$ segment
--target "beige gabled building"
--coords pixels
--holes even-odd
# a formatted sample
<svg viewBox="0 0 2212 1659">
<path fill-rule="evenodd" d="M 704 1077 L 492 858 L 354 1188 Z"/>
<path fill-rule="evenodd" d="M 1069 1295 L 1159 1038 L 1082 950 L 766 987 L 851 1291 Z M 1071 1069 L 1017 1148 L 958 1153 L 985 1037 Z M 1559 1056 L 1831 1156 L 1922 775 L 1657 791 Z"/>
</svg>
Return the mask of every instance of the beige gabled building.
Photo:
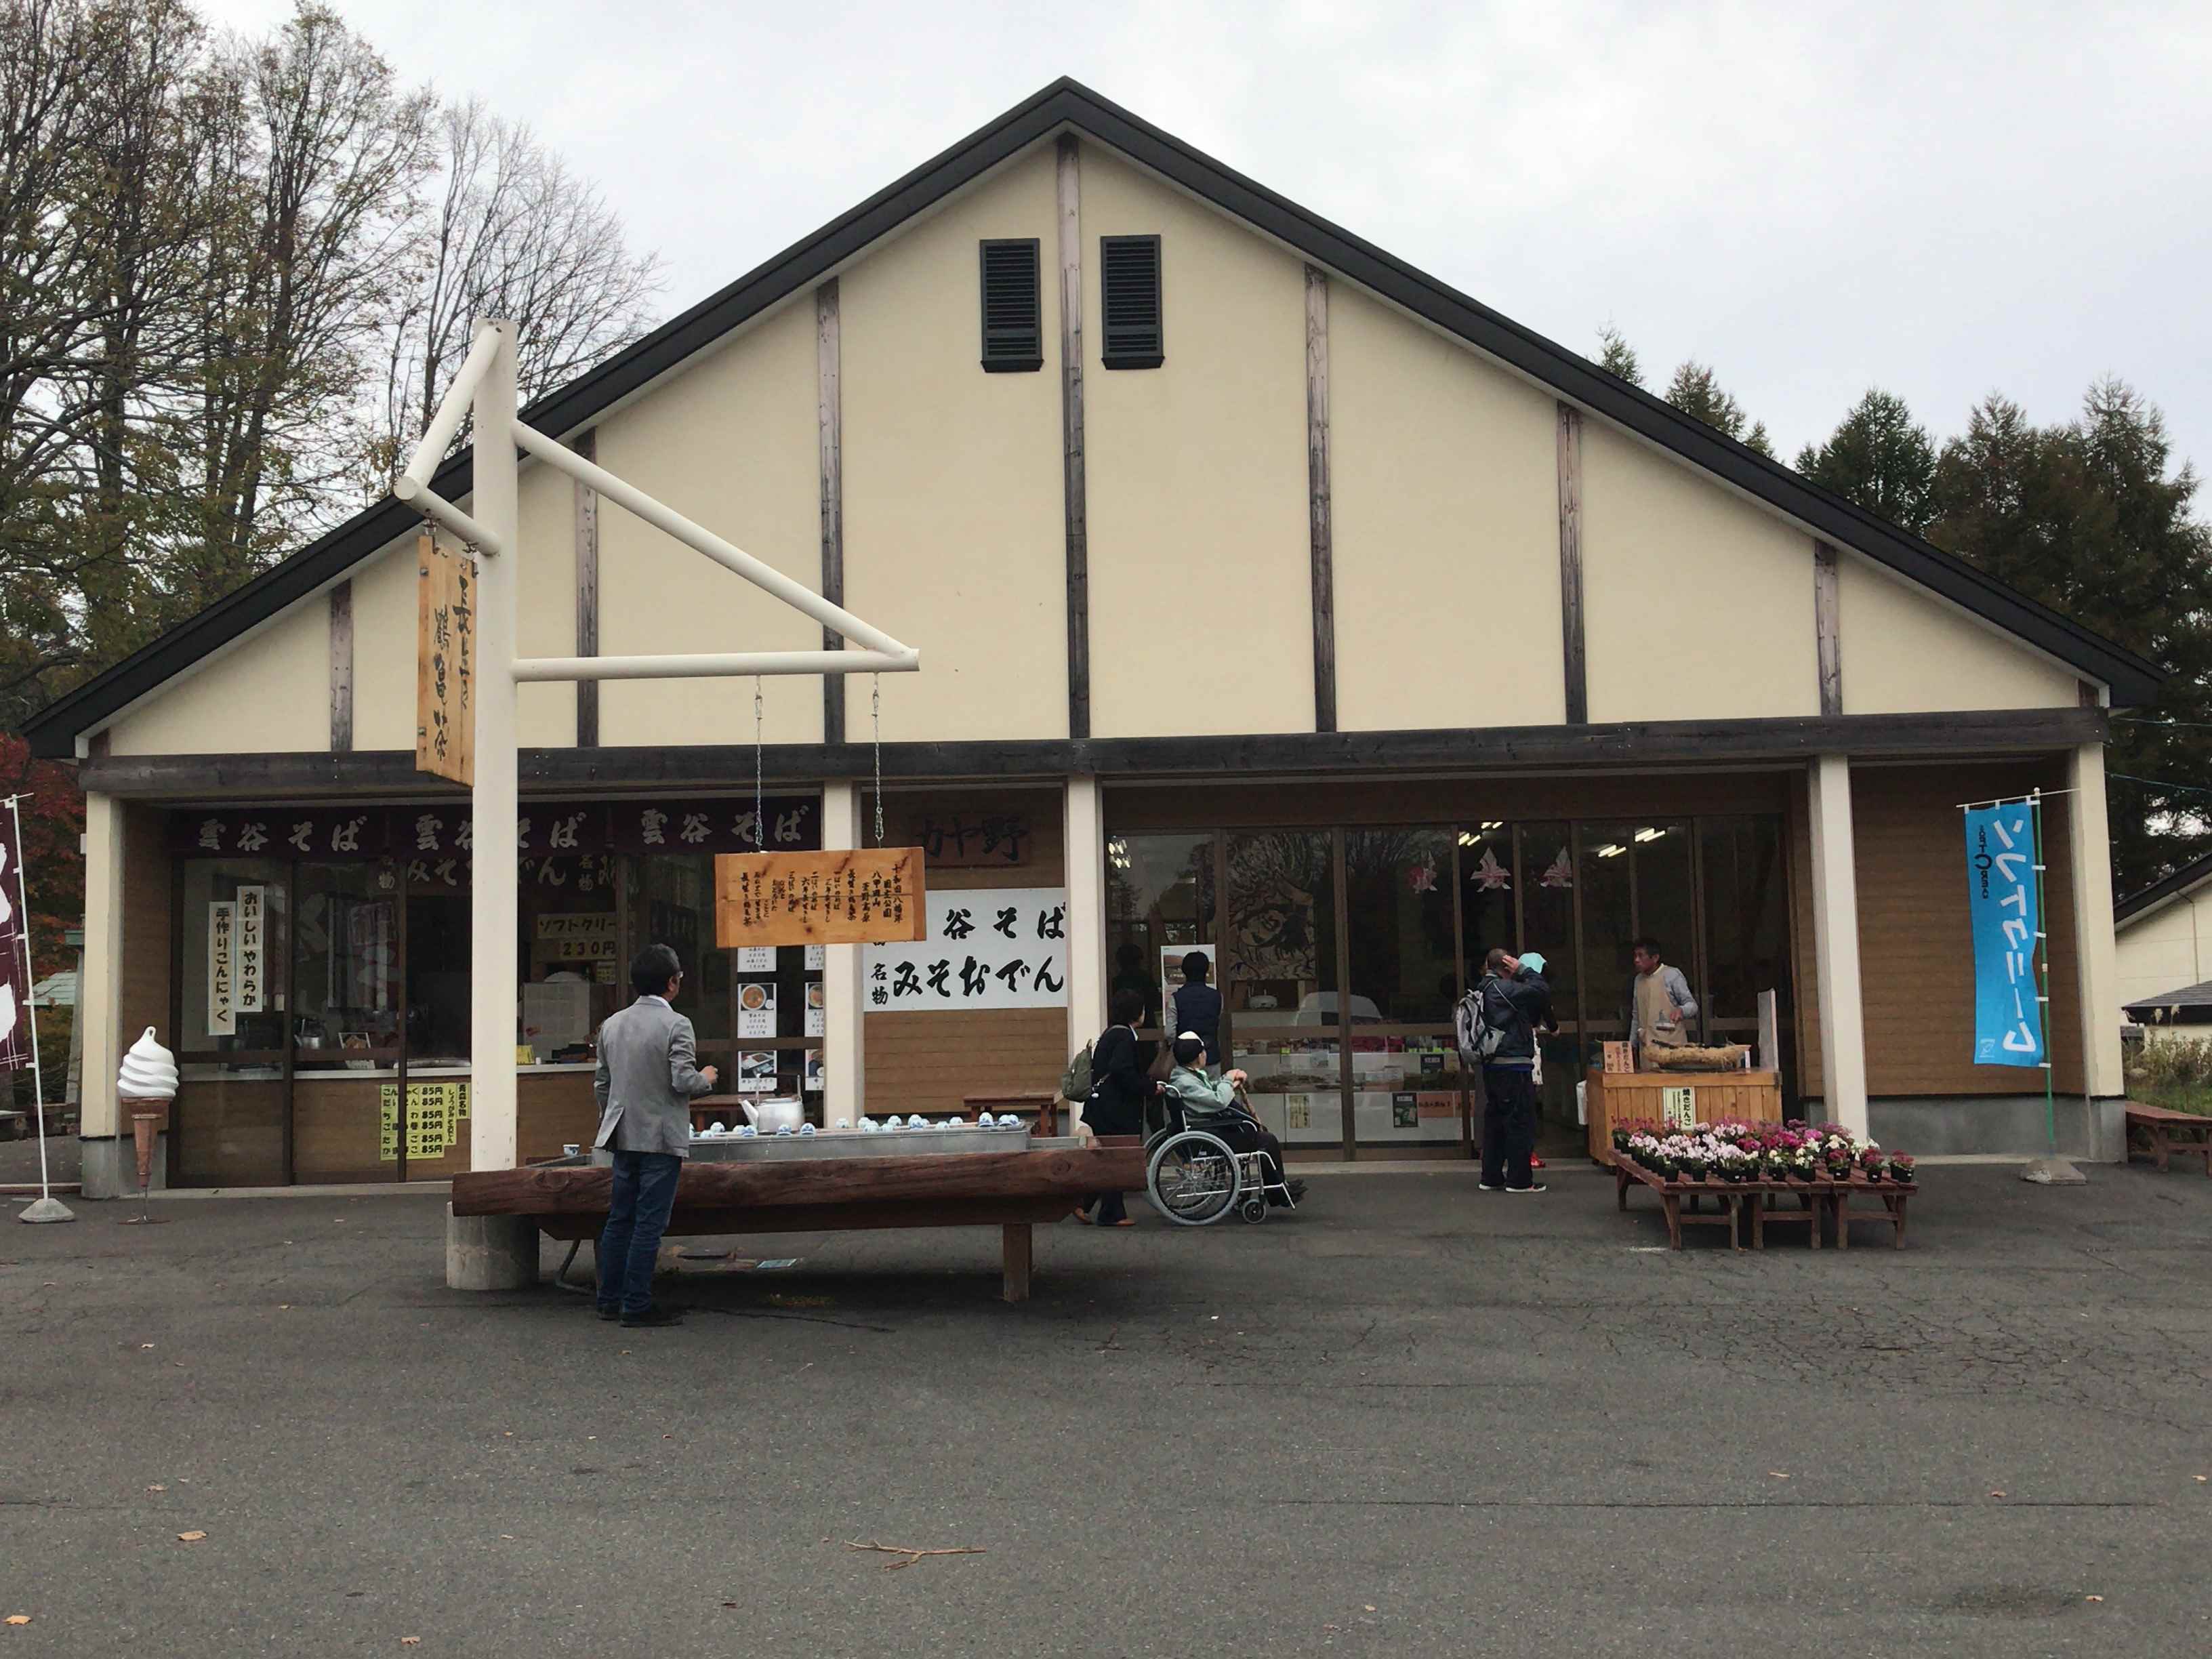
<svg viewBox="0 0 2212 1659">
<path fill-rule="evenodd" d="M 1761 992 L 1778 993 L 1784 1085 L 1793 1101 L 1927 1152 L 2041 1147 L 2040 1077 L 1971 1063 L 1972 979 L 1959 802 L 2050 789 L 2051 1027 L 2064 1140 L 2110 1157 L 2120 1063 L 2103 778 L 2109 711 L 2154 696 L 2154 667 L 1069 82 L 1057 82 L 526 413 L 530 423 L 922 651 L 916 675 L 836 683 L 713 680 L 521 687 L 522 883 L 521 1155 L 589 1138 L 588 1032 L 619 995 L 608 971 L 647 938 L 678 942 L 704 1056 L 814 1094 L 823 1117 L 1050 1088 L 1118 987 L 1157 998 L 1165 963 L 1203 949 L 1229 1001 L 1224 1043 L 1255 1076 L 1255 1102 L 1294 1149 L 1356 1157 L 1465 1152 L 1467 1104 L 1434 1088 L 1456 992 L 1490 944 L 1540 948 L 1559 994 L 1547 1109 L 1572 1121 L 1572 1078 L 1620 1024 L 1628 939 L 1656 933 L 1700 994 L 1707 1036 L 1751 1037 Z M 78 763 L 88 799 L 84 1133 L 89 1188 L 129 1161 L 111 1084 L 122 1047 L 152 1024 L 185 1064 L 165 1167 L 185 1185 L 437 1176 L 466 1163 L 462 1081 L 519 1056 L 468 1054 L 466 800 L 414 771 L 416 518 L 381 501 L 46 712 L 35 748 Z M 820 629 L 539 464 L 522 471 L 520 648 L 526 656 L 817 647 Z M 923 842 L 933 894 L 975 896 L 962 926 L 1015 920 L 1025 948 L 894 964 L 861 952 L 740 959 L 712 948 L 711 854 L 750 845 L 757 763 L 775 846 L 848 845 Z M 253 921 L 254 995 L 210 976 Z M 435 483 L 465 505 L 467 455 Z"/>
</svg>

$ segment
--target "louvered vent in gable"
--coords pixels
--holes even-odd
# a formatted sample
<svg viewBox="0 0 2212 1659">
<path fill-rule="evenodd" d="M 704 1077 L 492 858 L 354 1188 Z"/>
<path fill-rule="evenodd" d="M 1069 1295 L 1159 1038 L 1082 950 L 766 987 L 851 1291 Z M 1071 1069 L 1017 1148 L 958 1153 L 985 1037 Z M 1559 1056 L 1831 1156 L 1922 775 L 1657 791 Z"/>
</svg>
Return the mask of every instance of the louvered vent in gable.
<svg viewBox="0 0 2212 1659">
<path fill-rule="evenodd" d="M 1040 244 L 1037 239 L 985 240 L 981 243 L 981 364 L 986 372 L 1026 372 L 1040 370 L 1042 364 L 1042 311 L 1040 295 Z"/>
<path fill-rule="evenodd" d="M 1107 369 L 1140 369 L 1158 368 L 1164 362 L 1164 339 L 1160 237 L 1154 235 L 1102 237 L 1101 240 L 1101 276 L 1103 318 L 1102 361 Z"/>
</svg>

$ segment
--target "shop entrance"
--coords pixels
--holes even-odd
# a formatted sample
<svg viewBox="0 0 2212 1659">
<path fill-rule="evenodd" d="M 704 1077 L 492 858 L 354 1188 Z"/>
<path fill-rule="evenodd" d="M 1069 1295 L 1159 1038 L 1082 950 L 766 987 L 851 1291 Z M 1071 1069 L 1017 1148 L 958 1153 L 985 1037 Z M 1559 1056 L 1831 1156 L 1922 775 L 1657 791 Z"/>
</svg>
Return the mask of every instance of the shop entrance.
<svg viewBox="0 0 2212 1659">
<path fill-rule="evenodd" d="M 1251 1105 L 1289 1148 L 1317 1157 L 1465 1156 L 1474 1146 L 1480 1081 L 1462 1076 L 1453 1038 L 1453 1010 L 1494 945 L 1543 952 L 1559 1029 L 1542 1042 L 1541 1110 L 1547 1123 L 1565 1133 L 1577 1121 L 1576 1085 L 1605 1041 L 1623 1036 L 1632 940 L 1653 934 L 1698 992 L 1702 1041 L 1751 1041 L 1759 991 L 1779 991 L 1789 1042 L 1790 898 L 1778 814 L 1642 819 L 1478 819 L 1450 824 L 1226 829 L 1110 836 L 1106 882 L 1115 988 L 1144 994 L 1148 1040 L 1168 1037 L 1184 957 L 1200 955 L 1224 996 L 1222 1043 L 1227 1062 L 1249 1073 Z"/>
</svg>

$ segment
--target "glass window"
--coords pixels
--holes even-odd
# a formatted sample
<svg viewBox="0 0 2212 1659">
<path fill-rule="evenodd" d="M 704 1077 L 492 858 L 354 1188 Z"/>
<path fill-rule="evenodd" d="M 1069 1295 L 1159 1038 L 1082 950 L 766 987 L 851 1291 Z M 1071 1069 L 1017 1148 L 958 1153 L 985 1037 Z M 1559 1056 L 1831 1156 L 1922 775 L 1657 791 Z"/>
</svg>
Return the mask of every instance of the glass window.
<svg viewBox="0 0 2212 1659">
<path fill-rule="evenodd" d="M 472 921 L 469 891 L 410 881 L 407 901 L 405 958 L 405 1012 L 407 1050 L 410 1066 L 459 1066 L 467 1065 L 471 1051 L 471 1003 Z"/>
<path fill-rule="evenodd" d="M 1709 1028 L 1717 1040 L 1755 1042 L 1758 995 L 1769 988 L 1779 992 L 1781 1031 L 1790 1032 L 1790 965 L 1786 868 L 1781 822 L 1775 817 L 1711 818 L 1702 822 L 1706 978 L 1701 994 L 1707 998 Z"/>
<path fill-rule="evenodd" d="M 1194 950 L 1209 957 L 1214 981 L 1220 981 L 1220 954 L 1214 937 L 1214 842 L 1212 836 L 1182 835 L 1132 835 L 1110 837 L 1108 847 L 1107 889 L 1109 951 L 1113 967 L 1109 994 L 1133 990 L 1146 1000 L 1145 1027 L 1158 1027 L 1165 994 L 1182 983 L 1180 960 Z"/>
<path fill-rule="evenodd" d="M 522 859 L 518 908 L 521 950 L 521 1028 L 518 1042 L 530 1043 L 540 1061 L 580 1061 L 605 1018 L 629 998 L 619 994 L 627 967 L 619 962 L 620 944 L 613 855 L 601 854 L 562 854 Z M 698 970 L 696 961 L 686 957 L 687 975 Z"/>
<path fill-rule="evenodd" d="M 731 953 L 714 948 L 714 858 L 710 854 L 647 854 L 632 859 L 628 903 L 630 949 L 635 952 L 654 942 L 674 948 L 684 969 L 684 978 L 673 1006 L 692 1020 L 699 1043 L 726 1049 L 732 1036 Z M 621 1001 L 627 1002 L 629 993 L 617 985 Z M 621 964 L 620 979 L 626 985 L 627 963 Z"/>
<path fill-rule="evenodd" d="M 1562 822 L 1530 823 L 1516 829 L 1519 927 L 1504 938 L 1489 941 L 1543 953 L 1547 962 L 1545 978 L 1552 990 L 1555 1018 L 1571 1031 L 1576 1023 L 1579 979 L 1575 925 L 1576 874 L 1570 825 Z M 1479 969 L 1482 958 L 1469 939 L 1470 972 Z M 1547 1049 L 1547 1075 L 1551 1066 L 1551 1051 Z M 1592 1013 L 1600 1012 L 1594 999 Z"/>
<path fill-rule="evenodd" d="M 1453 838 L 1445 830 L 1350 830 L 1346 836 L 1346 911 L 1354 1018 L 1365 1018 L 1370 1007 L 1385 1022 L 1432 1024 L 1449 1020 L 1458 991 L 1454 956 Z"/>
<path fill-rule="evenodd" d="M 295 872 L 295 909 L 294 981 L 297 1001 L 291 1026 L 301 1068 L 326 1069 L 343 1066 L 346 1057 L 387 1067 L 397 1063 L 401 1027 L 400 904 L 397 872 L 386 863 L 301 863 Z"/>
<path fill-rule="evenodd" d="M 179 1059 L 180 1086 L 174 1109 L 173 1176 L 182 1185 L 266 1185 L 285 1181 L 286 1087 L 283 1073 L 290 945 L 285 866 L 270 860 L 193 859 L 182 866 L 183 902 L 181 1018 L 173 1045 Z"/>
<path fill-rule="evenodd" d="M 1233 1063 L 1252 1074 L 1248 1094 L 1255 1113 L 1289 1145 L 1341 1144 L 1345 1135 L 1340 1031 L 1343 1017 L 1337 989 L 1334 872 L 1332 838 L 1327 831 L 1294 830 L 1237 835 L 1228 840 L 1228 938 L 1223 942 L 1221 977 L 1230 1024 Z M 1353 1000 L 1353 1018 L 1379 1018 L 1371 1003 Z"/>
<path fill-rule="evenodd" d="M 1684 822 L 1646 822 L 1632 828 L 1629 845 L 1634 878 L 1635 917 L 1633 936 L 1653 935 L 1661 945 L 1662 960 L 1680 970 L 1692 983 L 1692 995 L 1699 1000 L 1703 1018 L 1705 992 L 1697 982 L 1698 976 L 1691 825 Z M 1694 1028 L 1688 1034 L 1692 1042 L 1701 1041 L 1701 1032 Z"/>
<path fill-rule="evenodd" d="M 1581 969 L 1588 977 L 1583 1001 L 1589 1024 L 1589 1039 L 1619 1040 L 1626 1034 L 1626 1008 L 1632 972 L 1632 942 L 1637 933 L 1633 888 L 1635 823 L 1591 821 L 1580 825 Z"/>
</svg>

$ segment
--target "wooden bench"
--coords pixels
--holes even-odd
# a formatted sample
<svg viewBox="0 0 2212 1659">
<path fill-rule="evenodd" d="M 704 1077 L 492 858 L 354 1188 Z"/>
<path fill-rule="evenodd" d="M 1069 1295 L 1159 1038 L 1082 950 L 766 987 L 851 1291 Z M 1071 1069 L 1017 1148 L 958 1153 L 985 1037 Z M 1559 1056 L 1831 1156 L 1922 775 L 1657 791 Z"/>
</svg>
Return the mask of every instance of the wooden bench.
<svg viewBox="0 0 2212 1659">
<path fill-rule="evenodd" d="M 1058 1121 L 1059 1097 L 1056 1094 L 1031 1092 L 1009 1095 L 963 1095 L 965 1115 L 971 1118 L 985 1111 L 997 1117 L 1012 1112 L 1031 1123 L 1033 1133 L 1043 1138 L 1059 1135 Z"/>
<path fill-rule="evenodd" d="M 1116 1139 L 1113 1143 L 998 1153 L 933 1154 L 688 1164 L 680 1174 L 668 1237 L 984 1225 L 1001 1228 L 1004 1299 L 1020 1303 L 1030 1294 L 1033 1224 L 1060 1220 L 1093 1192 L 1143 1188 L 1142 1142 Z M 605 1223 L 611 1186 L 611 1168 L 566 1163 L 454 1176 L 451 1205 L 455 1216 L 505 1214 L 527 1217 L 547 1236 L 562 1240 L 593 1239 Z"/>
<path fill-rule="evenodd" d="M 2172 1154 L 2203 1158 L 2206 1176 L 2212 1176 L 2212 1118 L 2163 1108 L 2130 1103 L 2125 1110 L 2126 1123 L 2130 1131 L 2142 1127 L 2149 1136 L 2158 1170 L 2167 1171 Z M 2131 1160 L 2135 1153 L 2131 1144 L 2129 1153 Z"/>
</svg>

